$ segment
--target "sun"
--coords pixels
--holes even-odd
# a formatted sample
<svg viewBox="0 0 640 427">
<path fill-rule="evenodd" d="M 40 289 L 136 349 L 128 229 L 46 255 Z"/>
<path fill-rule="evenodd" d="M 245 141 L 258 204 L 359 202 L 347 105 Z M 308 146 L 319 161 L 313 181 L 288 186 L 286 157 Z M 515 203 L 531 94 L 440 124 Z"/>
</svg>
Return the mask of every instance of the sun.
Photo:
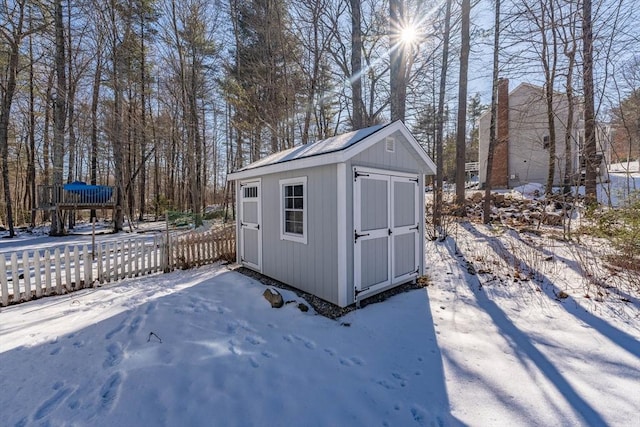
<svg viewBox="0 0 640 427">
<path fill-rule="evenodd" d="M 410 45 L 416 42 L 418 38 L 418 30 L 412 25 L 407 25 L 401 29 L 400 34 L 400 42 L 406 45 Z"/>
</svg>

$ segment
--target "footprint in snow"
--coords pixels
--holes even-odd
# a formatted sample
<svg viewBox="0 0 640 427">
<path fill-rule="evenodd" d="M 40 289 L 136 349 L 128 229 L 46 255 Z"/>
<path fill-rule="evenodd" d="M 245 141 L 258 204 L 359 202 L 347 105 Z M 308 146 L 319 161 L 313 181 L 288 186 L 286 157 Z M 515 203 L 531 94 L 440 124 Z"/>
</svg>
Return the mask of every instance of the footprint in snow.
<svg viewBox="0 0 640 427">
<path fill-rule="evenodd" d="M 256 359 L 253 356 L 249 358 L 249 361 L 252 367 L 254 368 L 258 368 L 260 366 Z"/>
<path fill-rule="evenodd" d="M 253 336 L 247 336 L 244 340 L 253 345 L 258 345 L 263 343 L 265 341 L 260 338 L 261 337 Z"/>
<path fill-rule="evenodd" d="M 132 321 L 129 327 L 129 329 L 128 333 L 131 335 L 135 334 L 139 328 L 142 321 L 142 316 L 137 315 Z"/>
<path fill-rule="evenodd" d="M 276 355 L 267 351 L 262 351 L 261 354 L 263 356 L 266 358 L 274 358 L 275 356 Z"/>
<path fill-rule="evenodd" d="M 63 383 L 58 382 L 54 384 L 53 388 L 56 392 L 56 393 L 40 405 L 34 414 L 34 420 L 40 420 L 47 416 L 57 408 L 65 399 L 72 391 L 70 388 L 63 388 Z"/>
<path fill-rule="evenodd" d="M 122 381 L 122 375 L 119 371 L 110 376 L 100 389 L 100 405 L 101 409 L 107 411 L 111 409 L 113 405 L 119 394 L 120 388 Z"/>
<path fill-rule="evenodd" d="M 395 388 L 395 387 L 386 380 L 384 379 L 380 379 L 382 380 L 377 380 L 376 383 L 377 384 L 388 390 L 391 390 Z"/>
<path fill-rule="evenodd" d="M 316 348 L 316 344 L 314 342 L 303 337 L 298 336 L 294 335 L 293 337 L 297 340 L 302 342 L 303 344 L 304 342 L 305 347 L 309 349 L 314 349 Z"/>
<path fill-rule="evenodd" d="M 290 343 L 294 342 L 293 341 L 293 337 L 290 335 L 285 335 L 284 334 L 283 339 L 286 341 Z"/>
<path fill-rule="evenodd" d="M 414 406 L 415 407 L 412 407 L 410 411 L 414 420 L 419 424 L 421 425 L 425 425 L 425 411 L 418 407 Z"/>
<path fill-rule="evenodd" d="M 336 353 L 333 349 L 327 348 L 325 350 L 324 348 L 324 352 L 331 356 L 334 356 Z"/>
<path fill-rule="evenodd" d="M 104 368 L 114 367 L 118 365 L 122 360 L 123 356 L 123 352 L 120 343 L 111 343 L 107 348 L 108 355 L 103 364 Z"/>
<path fill-rule="evenodd" d="M 342 365 L 347 366 L 351 366 L 355 365 L 360 366 L 364 365 L 364 363 L 360 358 L 356 357 L 351 357 L 347 358 L 340 358 L 339 360 Z"/>
<path fill-rule="evenodd" d="M 398 380 L 401 380 L 406 381 L 406 378 L 401 375 L 401 374 L 394 372 L 392 373 L 392 377 Z"/>
<path fill-rule="evenodd" d="M 235 355 L 240 355 L 240 352 L 236 349 L 237 343 L 233 340 L 229 340 L 228 343 L 229 343 L 229 347 L 228 348 L 231 353 Z"/>
<path fill-rule="evenodd" d="M 151 303 L 146 306 L 145 314 L 147 315 L 151 314 L 154 310 L 155 311 L 157 303 Z"/>
<path fill-rule="evenodd" d="M 49 354 L 53 356 L 53 355 L 57 355 L 61 350 L 63 348 L 59 347 L 56 347 L 58 348 L 53 349 Z"/>
<path fill-rule="evenodd" d="M 122 323 L 112 330 L 108 332 L 105 336 L 106 339 L 109 340 L 114 336 L 125 328 L 125 324 L 123 321 Z"/>
<path fill-rule="evenodd" d="M 353 357 L 349 358 L 355 365 L 362 366 L 364 365 L 364 361 L 361 359 L 357 357 Z"/>
<path fill-rule="evenodd" d="M 220 306 L 218 306 L 213 310 L 217 313 L 222 315 L 229 311 L 229 310 L 224 307 Z"/>
<path fill-rule="evenodd" d="M 344 365 L 349 367 L 354 365 L 353 364 L 349 359 L 345 358 L 340 358 L 339 360 L 340 364 Z"/>
</svg>

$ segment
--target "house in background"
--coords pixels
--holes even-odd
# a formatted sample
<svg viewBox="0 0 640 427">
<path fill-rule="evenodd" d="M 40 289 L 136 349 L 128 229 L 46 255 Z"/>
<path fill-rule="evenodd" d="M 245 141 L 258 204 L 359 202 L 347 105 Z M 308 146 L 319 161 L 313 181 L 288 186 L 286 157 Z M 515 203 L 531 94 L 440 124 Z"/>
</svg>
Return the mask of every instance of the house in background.
<svg viewBox="0 0 640 427">
<path fill-rule="evenodd" d="M 233 172 L 228 179 L 236 181 L 237 209 L 237 261 L 244 266 L 342 307 L 395 286 L 412 281 L 424 273 L 424 174 L 435 175 L 435 165 L 401 121 L 386 125 L 370 127 L 276 153 Z"/>
<path fill-rule="evenodd" d="M 565 174 L 566 155 L 565 142 L 569 104 L 566 94 L 554 93 L 555 141 L 550 141 L 546 102 L 544 88 L 523 82 L 509 93 L 509 79 L 500 79 L 498 86 L 498 96 L 496 130 L 496 143 L 492 173 L 492 188 L 510 188 L 526 183 L 546 184 L 549 170 L 549 152 L 550 144 L 555 144 L 555 163 L 554 186 L 562 185 Z M 573 123 L 571 131 L 571 180 L 575 183 L 584 172 L 585 164 L 582 155 L 584 144 L 584 124 L 581 105 L 575 105 Z M 482 187 L 486 184 L 486 178 L 491 112 L 487 111 L 479 118 L 479 180 Z M 601 162 L 599 169 L 600 174 L 605 172 L 605 162 L 608 158 L 606 131 L 598 128 L 596 132 L 597 154 Z"/>
</svg>

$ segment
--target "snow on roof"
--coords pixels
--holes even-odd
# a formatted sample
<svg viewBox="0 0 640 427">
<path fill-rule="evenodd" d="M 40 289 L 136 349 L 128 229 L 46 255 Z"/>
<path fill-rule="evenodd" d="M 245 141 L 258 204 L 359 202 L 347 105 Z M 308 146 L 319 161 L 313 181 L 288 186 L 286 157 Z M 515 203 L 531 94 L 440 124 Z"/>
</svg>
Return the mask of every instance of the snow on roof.
<svg viewBox="0 0 640 427">
<path fill-rule="evenodd" d="M 310 144 L 302 145 L 278 152 L 252 163 L 234 172 L 238 172 L 253 169 L 274 164 L 282 163 L 343 150 L 353 145 L 378 131 L 387 125 L 377 125 L 336 136 Z"/>
</svg>

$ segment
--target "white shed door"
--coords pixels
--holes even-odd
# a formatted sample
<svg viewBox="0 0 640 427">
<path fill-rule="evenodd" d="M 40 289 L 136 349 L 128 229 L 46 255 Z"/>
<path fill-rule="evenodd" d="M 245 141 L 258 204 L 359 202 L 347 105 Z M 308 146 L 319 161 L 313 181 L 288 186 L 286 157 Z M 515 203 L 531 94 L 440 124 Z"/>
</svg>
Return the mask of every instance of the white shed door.
<svg viewBox="0 0 640 427">
<path fill-rule="evenodd" d="M 419 208 L 418 177 L 413 175 L 354 168 L 354 280 L 356 296 L 370 294 L 389 286 L 405 282 L 416 277 L 419 266 L 419 223 L 420 213 Z"/>
<path fill-rule="evenodd" d="M 240 197 L 241 199 L 239 217 L 240 217 L 240 255 L 242 264 L 261 271 L 262 257 L 262 232 L 260 228 L 261 218 L 261 188 L 260 181 L 251 181 L 249 182 L 241 182 Z"/>
</svg>

